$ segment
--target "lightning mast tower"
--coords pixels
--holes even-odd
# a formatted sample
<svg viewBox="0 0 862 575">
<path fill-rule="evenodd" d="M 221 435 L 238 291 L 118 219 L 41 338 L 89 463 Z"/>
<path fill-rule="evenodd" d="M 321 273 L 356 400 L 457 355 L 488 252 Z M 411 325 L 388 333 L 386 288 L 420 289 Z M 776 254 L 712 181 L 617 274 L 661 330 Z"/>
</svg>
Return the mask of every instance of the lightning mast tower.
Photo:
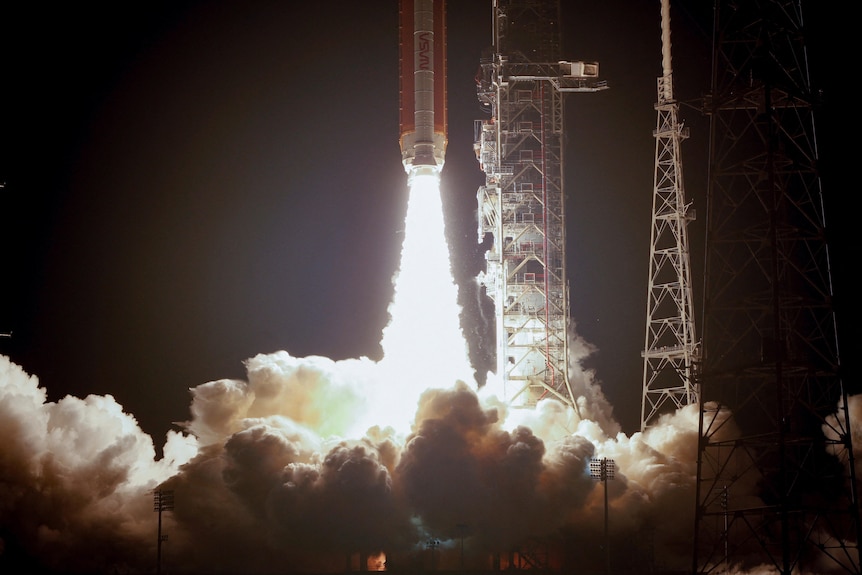
<svg viewBox="0 0 862 575">
<path fill-rule="evenodd" d="M 658 78 L 657 123 L 654 133 L 656 144 L 645 345 L 642 355 L 644 359 L 641 430 L 654 423 L 660 415 L 699 402 L 694 372 L 698 351 L 695 329 L 687 225 L 695 216 L 685 196 L 680 145 L 689 133 L 678 120 L 678 104 L 674 97 L 671 57 L 670 0 L 661 0 L 662 76 Z"/>
<path fill-rule="evenodd" d="M 552 397 L 572 406 L 576 405 L 569 382 L 567 364 L 569 315 L 568 284 L 566 270 L 565 198 L 563 180 L 563 104 L 565 94 L 572 92 L 594 92 L 608 87 L 598 79 L 597 63 L 560 61 L 560 0 L 492 0 L 493 38 L 492 52 L 483 58 L 477 78 L 477 96 L 490 115 L 490 119 L 476 121 L 474 146 L 486 183 L 477 190 L 480 244 L 490 235 L 493 243 L 486 254 L 487 268 L 479 278 L 496 307 L 497 376 L 502 380 L 504 399 L 516 407 L 532 407 L 543 397 Z"/>
<path fill-rule="evenodd" d="M 765 0 L 757 2 L 715 1 L 712 87 L 703 107 L 710 120 L 710 155 L 702 370 L 693 573 L 722 573 L 765 565 L 781 575 L 816 573 L 861 573 L 859 506 L 847 395 L 841 376 L 813 111 L 819 100 L 809 78 L 801 0 Z"/>
</svg>

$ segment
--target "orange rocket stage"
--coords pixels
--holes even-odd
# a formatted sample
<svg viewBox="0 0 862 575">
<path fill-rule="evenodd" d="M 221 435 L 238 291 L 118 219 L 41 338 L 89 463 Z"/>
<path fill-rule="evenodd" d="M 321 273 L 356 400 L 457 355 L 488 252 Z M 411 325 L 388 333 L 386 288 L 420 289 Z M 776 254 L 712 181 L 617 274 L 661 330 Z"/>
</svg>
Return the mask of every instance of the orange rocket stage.
<svg viewBox="0 0 862 575">
<path fill-rule="evenodd" d="M 445 0 L 400 0 L 400 143 L 403 164 L 409 175 L 422 168 L 439 172 L 443 166 L 447 141 L 446 59 L 446 19 Z"/>
</svg>

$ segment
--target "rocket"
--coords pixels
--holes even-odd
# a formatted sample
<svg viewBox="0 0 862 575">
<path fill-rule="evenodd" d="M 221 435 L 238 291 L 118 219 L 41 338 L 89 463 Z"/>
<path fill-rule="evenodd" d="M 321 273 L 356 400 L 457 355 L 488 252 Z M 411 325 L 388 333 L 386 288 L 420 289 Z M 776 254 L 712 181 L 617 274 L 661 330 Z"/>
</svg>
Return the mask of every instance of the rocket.
<svg viewBox="0 0 862 575">
<path fill-rule="evenodd" d="M 446 20 L 445 0 L 399 0 L 400 20 L 400 144 L 404 168 L 410 176 L 420 173 L 439 173 L 443 166 L 447 141 L 446 60 Z"/>
</svg>

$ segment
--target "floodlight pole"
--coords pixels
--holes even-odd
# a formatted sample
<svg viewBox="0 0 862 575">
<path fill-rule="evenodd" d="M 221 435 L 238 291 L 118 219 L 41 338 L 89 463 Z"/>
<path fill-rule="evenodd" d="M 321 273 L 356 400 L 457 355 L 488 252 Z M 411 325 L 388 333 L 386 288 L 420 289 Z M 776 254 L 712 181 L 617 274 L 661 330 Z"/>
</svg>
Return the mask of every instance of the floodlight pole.
<svg viewBox="0 0 862 575">
<path fill-rule="evenodd" d="M 467 525 L 462 523 L 458 523 L 456 527 L 460 536 L 460 566 L 462 571 L 464 568 L 464 537 L 467 531 Z"/>
<path fill-rule="evenodd" d="M 599 480 L 604 483 L 604 535 L 606 563 L 606 574 L 610 575 L 610 553 L 609 530 L 609 521 L 608 488 L 607 481 L 614 478 L 614 461 L 606 458 L 596 459 L 591 460 L 590 467 L 591 477 Z"/>
<path fill-rule="evenodd" d="M 162 535 L 162 511 L 174 510 L 174 498 L 173 491 L 157 489 L 153 491 L 153 497 L 154 511 L 158 513 L 157 551 L 157 574 L 161 574 L 161 550 L 162 542 L 168 538 Z"/>
<path fill-rule="evenodd" d="M 431 538 L 427 543 L 427 547 L 431 549 L 431 571 L 437 571 L 436 561 L 437 559 L 435 553 L 436 549 L 440 546 L 440 540 L 435 538 Z"/>
</svg>

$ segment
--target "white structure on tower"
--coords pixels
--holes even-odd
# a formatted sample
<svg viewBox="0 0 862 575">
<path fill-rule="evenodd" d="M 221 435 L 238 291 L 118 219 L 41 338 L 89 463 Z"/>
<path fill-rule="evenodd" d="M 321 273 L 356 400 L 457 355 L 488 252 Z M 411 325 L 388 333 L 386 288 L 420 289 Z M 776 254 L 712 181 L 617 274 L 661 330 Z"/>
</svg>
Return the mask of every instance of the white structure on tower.
<svg viewBox="0 0 862 575">
<path fill-rule="evenodd" d="M 560 0 L 493 0 L 493 49 L 483 58 L 477 79 L 477 96 L 491 117 L 476 122 L 474 149 L 486 179 L 478 191 L 478 241 L 492 244 L 486 254 L 487 267 L 479 280 L 495 304 L 497 365 L 497 377 L 502 380 L 504 399 L 513 407 L 532 407 L 541 398 L 552 397 L 576 407 L 569 381 L 567 365 L 569 314 L 569 296 L 566 270 L 565 197 L 563 181 L 563 97 L 570 92 L 594 92 L 608 87 L 598 79 L 598 64 L 560 60 Z"/>
</svg>

